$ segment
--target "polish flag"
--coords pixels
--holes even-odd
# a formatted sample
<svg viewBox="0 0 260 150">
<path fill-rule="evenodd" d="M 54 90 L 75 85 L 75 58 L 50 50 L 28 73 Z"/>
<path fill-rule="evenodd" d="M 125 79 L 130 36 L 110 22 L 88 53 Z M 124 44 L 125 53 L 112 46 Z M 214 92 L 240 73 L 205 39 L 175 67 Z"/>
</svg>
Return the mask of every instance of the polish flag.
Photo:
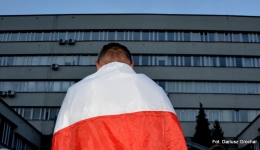
<svg viewBox="0 0 260 150">
<path fill-rule="evenodd" d="M 52 141 L 52 150 L 186 150 L 187 146 L 182 132 L 181 127 L 175 112 L 167 96 L 161 87 L 159 87 L 156 83 L 146 76 L 142 74 L 136 74 L 132 68 L 126 64 L 117 62 L 113 62 L 103 66 L 95 73 L 87 77 L 70 87 L 65 97 L 57 119 L 54 131 L 54 135 Z"/>
</svg>

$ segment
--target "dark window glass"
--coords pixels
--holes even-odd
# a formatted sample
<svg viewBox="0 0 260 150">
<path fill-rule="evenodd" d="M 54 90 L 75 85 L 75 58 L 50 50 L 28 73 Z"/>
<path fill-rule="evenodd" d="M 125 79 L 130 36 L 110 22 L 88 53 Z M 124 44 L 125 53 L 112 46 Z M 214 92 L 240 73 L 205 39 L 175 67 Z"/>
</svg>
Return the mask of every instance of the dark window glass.
<svg viewBox="0 0 260 150">
<path fill-rule="evenodd" d="M 190 32 L 184 32 L 184 41 L 191 41 L 190 38 Z"/>
<path fill-rule="evenodd" d="M 238 57 L 235 59 L 236 63 L 236 67 L 242 67 L 242 58 L 240 57 Z"/>
<path fill-rule="evenodd" d="M 124 40 L 124 32 L 120 31 L 118 32 L 117 33 L 117 40 Z"/>
<path fill-rule="evenodd" d="M 86 41 L 90 40 L 90 32 L 86 31 L 85 31 L 83 35 L 83 40 L 88 40 Z"/>
<path fill-rule="evenodd" d="M 239 111 L 240 115 L 240 121 L 243 122 L 248 122 L 248 119 L 247 110 L 241 110 Z"/>
<path fill-rule="evenodd" d="M 18 39 L 18 33 L 12 33 L 12 36 L 11 41 L 17 41 Z M 0 36 L 0 40 L 1 42 L 1 38 Z"/>
<path fill-rule="evenodd" d="M 242 34 L 243 42 L 249 42 L 249 39 L 248 34 Z"/>
<path fill-rule="evenodd" d="M 31 114 L 31 108 L 24 108 L 24 118 L 27 120 L 31 119 L 31 116 L 30 118 Z"/>
<path fill-rule="evenodd" d="M 43 41 L 49 41 L 50 39 L 51 33 L 49 32 L 44 32 L 43 39 Z"/>
<path fill-rule="evenodd" d="M 133 56 L 134 65 L 140 65 L 139 60 L 139 56 Z"/>
<path fill-rule="evenodd" d="M 0 41 L 3 41 L 4 34 L 2 33 L 0 33 Z"/>
<path fill-rule="evenodd" d="M 193 57 L 194 61 L 194 66 L 200 66 L 200 57 L 199 56 L 195 56 Z"/>
<path fill-rule="evenodd" d="M 165 66 L 165 60 L 159 60 L 159 66 Z"/>
<path fill-rule="evenodd" d="M 33 118 L 31 119 L 39 120 L 40 118 L 40 114 L 41 108 L 33 108 Z"/>
<path fill-rule="evenodd" d="M 164 89 L 165 91 L 165 82 L 164 81 L 160 81 L 159 83 L 158 81 L 158 85 Z"/>
<path fill-rule="evenodd" d="M 225 37 L 224 39 L 225 34 L 223 33 L 218 33 L 218 41 L 222 42 L 225 41 Z"/>
<path fill-rule="evenodd" d="M 202 31 L 200 34 L 201 41 L 204 41 L 204 35 Z"/>
<path fill-rule="evenodd" d="M 142 40 L 145 41 L 149 41 L 149 32 L 142 32 Z"/>
<path fill-rule="evenodd" d="M 260 42 L 260 33 L 257 34 L 258 40 L 259 44 Z"/>
<path fill-rule="evenodd" d="M 35 33 L 35 41 L 41 41 L 42 35 L 42 33 Z"/>
<path fill-rule="evenodd" d="M 99 32 L 98 31 L 96 32 L 92 32 L 92 40 L 99 40 Z"/>
<path fill-rule="evenodd" d="M 234 40 L 233 38 L 234 42 L 240 42 L 240 34 L 236 33 L 233 33 L 233 36 Z"/>
<path fill-rule="evenodd" d="M 55 120 L 57 115 L 57 108 L 50 108 L 50 115 L 49 119 L 51 120 Z"/>
<path fill-rule="evenodd" d="M 19 41 L 26 41 L 26 39 L 27 33 L 20 33 L 20 36 Z"/>
<path fill-rule="evenodd" d="M 115 32 L 114 31 L 110 31 L 109 33 L 108 31 L 108 40 L 115 40 Z"/>
<path fill-rule="evenodd" d="M 191 56 L 186 56 L 184 57 L 185 61 L 185 66 L 191 66 Z"/>
<path fill-rule="evenodd" d="M 59 39 L 65 39 L 66 32 L 59 32 Z"/>
<path fill-rule="evenodd" d="M 169 32 L 168 31 L 167 36 L 168 41 L 174 41 L 174 32 Z"/>
<path fill-rule="evenodd" d="M 225 67 L 226 65 L 226 61 L 225 57 L 219 57 L 219 63 L 221 67 Z"/>
<path fill-rule="evenodd" d="M 208 33 L 208 41 L 211 42 L 215 41 L 215 33 Z"/>
<path fill-rule="evenodd" d="M 14 64 L 14 57 L 8 57 L 7 62 L 7 66 L 13 66 Z"/>
<path fill-rule="evenodd" d="M 133 32 L 133 40 L 138 41 L 140 40 L 140 31 L 137 31 Z"/>
<path fill-rule="evenodd" d="M 169 59 L 171 66 L 174 66 L 174 56 L 169 56 Z"/>
<path fill-rule="evenodd" d="M 147 66 L 148 64 L 148 62 L 149 56 L 142 56 L 142 65 Z"/>
<path fill-rule="evenodd" d="M 69 32 L 68 34 L 68 38 L 66 39 L 75 39 L 76 37 L 76 33 L 74 32 Z"/>
<path fill-rule="evenodd" d="M 210 57 L 211 61 L 211 65 L 213 66 L 217 66 L 217 58 L 215 57 Z"/>
<path fill-rule="evenodd" d="M 165 41 L 165 32 L 158 32 L 158 41 Z"/>
</svg>

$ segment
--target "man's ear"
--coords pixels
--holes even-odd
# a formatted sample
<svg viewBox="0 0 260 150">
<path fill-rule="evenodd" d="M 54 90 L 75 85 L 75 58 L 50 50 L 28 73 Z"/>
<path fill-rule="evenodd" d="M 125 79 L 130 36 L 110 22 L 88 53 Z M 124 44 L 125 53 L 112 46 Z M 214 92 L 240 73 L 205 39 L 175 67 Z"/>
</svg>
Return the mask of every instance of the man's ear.
<svg viewBox="0 0 260 150">
<path fill-rule="evenodd" d="M 98 61 L 95 61 L 96 67 L 98 71 L 101 67 L 101 66 Z"/>
</svg>

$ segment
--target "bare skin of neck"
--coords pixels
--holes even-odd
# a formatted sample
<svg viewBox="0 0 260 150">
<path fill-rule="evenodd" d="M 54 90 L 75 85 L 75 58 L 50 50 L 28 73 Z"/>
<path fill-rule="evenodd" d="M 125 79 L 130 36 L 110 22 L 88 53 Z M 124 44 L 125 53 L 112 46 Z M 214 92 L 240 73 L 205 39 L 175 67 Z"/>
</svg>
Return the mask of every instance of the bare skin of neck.
<svg viewBox="0 0 260 150">
<path fill-rule="evenodd" d="M 101 68 L 102 66 L 112 62 L 119 62 L 127 64 L 131 67 L 133 68 L 134 64 L 134 62 L 131 63 L 129 59 L 127 59 L 127 58 L 122 50 L 119 50 L 122 52 L 118 52 L 118 49 L 117 51 L 113 50 L 107 50 L 109 51 L 105 54 L 106 55 L 102 57 L 98 63 L 98 61 L 94 62 L 96 63 L 97 70 Z"/>
</svg>

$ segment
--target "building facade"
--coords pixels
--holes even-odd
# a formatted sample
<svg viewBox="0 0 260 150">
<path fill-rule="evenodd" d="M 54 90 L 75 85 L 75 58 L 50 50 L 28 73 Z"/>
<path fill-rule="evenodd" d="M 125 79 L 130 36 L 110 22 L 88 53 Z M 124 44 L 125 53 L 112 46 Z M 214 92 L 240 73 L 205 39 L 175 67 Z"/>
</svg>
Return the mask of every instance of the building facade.
<svg viewBox="0 0 260 150">
<path fill-rule="evenodd" d="M 111 42 L 118 42 L 128 47 L 131 52 L 135 64 L 134 71 L 145 74 L 161 85 L 168 94 L 178 116 L 186 138 L 191 138 L 195 132 L 196 118 L 199 108 L 199 103 L 202 103 L 212 128 L 212 124 L 215 120 L 219 120 L 226 138 L 233 139 L 260 113 L 260 17 L 240 16 L 187 15 L 126 14 L 111 14 L 101 15 L 38 15 L 16 16 L 0 16 L 0 91 L 2 91 L 2 99 L 43 134 L 47 136 L 52 134 L 57 113 L 69 86 L 96 71 L 94 64 L 97 54 L 104 44 Z"/>
</svg>

